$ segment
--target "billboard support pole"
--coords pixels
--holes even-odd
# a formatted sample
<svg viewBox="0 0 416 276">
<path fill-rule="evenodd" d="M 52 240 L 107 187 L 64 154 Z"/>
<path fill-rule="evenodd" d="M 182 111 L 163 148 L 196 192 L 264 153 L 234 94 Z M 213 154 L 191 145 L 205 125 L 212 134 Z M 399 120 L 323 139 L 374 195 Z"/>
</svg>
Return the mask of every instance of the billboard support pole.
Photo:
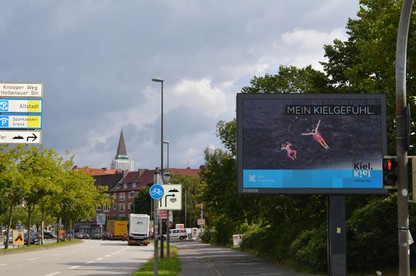
<svg viewBox="0 0 416 276">
<path fill-rule="evenodd" d="M 328 240 L 328 276 L 346 276 L 346 234 L 345 195 L 328 195 Z"/>
<path fill-rule="evenodd" d="M 396 141 L 398 178 L 397 185 L 398 189 L 397 193 L 398 215 L 398 240 L 399 262 L 399 276 L 410 276 L 409 237 L 408 183 L 407 168 L 408 167 L 407 154 L 408 146 L 410 141 L 408 137 L 409 133 L 408 124 L 410 118 L 408 118 L 409 111 L 406 107 L 406 74 L 407 46 L 409 27 L 412 8 L 413 0 L 404 0 L 402 7 L 398 30 L 396 52 Z"/>
</svg>

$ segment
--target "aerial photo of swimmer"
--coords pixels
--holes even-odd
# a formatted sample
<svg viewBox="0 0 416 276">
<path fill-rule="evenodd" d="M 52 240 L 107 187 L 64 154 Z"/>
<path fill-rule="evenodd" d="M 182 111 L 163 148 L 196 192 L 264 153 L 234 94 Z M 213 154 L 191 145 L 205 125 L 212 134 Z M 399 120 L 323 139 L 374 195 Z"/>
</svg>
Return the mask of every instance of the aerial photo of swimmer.
<svg viewBox="0 0 416 276">
<path fill-rule="evenodd" d="M 296 160 L 297 158 L 297 151 L 291 148 L 292 144 L 290 142 L 286 142 L 281 145 L 281 150 L 286 150 L 287 152 L 287 156 L 293 160 Z"/>
<path fill-rule="evenodd" d="M 311 135 L 314 139 L 316 141 L 323 147 L 327 150 L 331 149 L 330 148 L 325 141 L 323 137 L 318 130 L 321 120 L 319 120 L 316 126 L 312 128 L 311 132 L 307 133 L 303 133 L 300 135 Z"/>
</svg>

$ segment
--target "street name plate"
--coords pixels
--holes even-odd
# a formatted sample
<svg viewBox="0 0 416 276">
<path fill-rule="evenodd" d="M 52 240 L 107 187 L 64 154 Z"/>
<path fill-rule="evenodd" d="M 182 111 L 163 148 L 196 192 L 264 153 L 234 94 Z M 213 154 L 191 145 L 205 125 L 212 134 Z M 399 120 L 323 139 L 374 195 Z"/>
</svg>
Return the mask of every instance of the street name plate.
<svg viewBox="0 0 416 276">
<path fill-rule="evenodd" d="M 16 144 L 41 144 L 42 140 L 42 132 L 38 130 L 32 131 L 27 131 L 23 130 L 19 131 L 15 131 L 3 130 L 4 131 L 0 131 L 0 143 L 5 144 L 5 143 Z"/>
<path fill-rule="evenodd" d="M 0 97 L 12 97 L 31 98 L 35 98 L 43 97 L 43 84 L 41 83 L 16 83 L 0 82 Z"/>
</svg>

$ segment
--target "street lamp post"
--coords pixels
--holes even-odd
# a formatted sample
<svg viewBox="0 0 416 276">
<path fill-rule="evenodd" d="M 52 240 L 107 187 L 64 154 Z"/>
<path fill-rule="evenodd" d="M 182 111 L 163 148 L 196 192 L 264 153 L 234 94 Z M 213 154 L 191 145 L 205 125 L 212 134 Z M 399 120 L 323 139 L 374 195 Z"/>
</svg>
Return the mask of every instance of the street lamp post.
<svg viewBox="0 0 416 276">
<path fill-rule="evenodd" d="M 167 239 L 167 258 L 169 261 L 170 255 L 170 215 L 172 211 L 168 211 L 167 219 L 166 221 Z M 170 173 L 169 170 L 169 141 L 165 140 L 162 142 L 165 144 L 167 144 L 167 162 L 166 166 L 167 174 Z M 166 179 L 165 179 L 167 183 L 165 184 L 169 184 L 170 180 L 170 175 L 167 175 Z"/>
<path fill-rule="evenodd" d="M 153 78 L 152 81 L 155 82 L 159 82 L 161 85 L 161 127 L 160 131 L 161 135 L 160 146 L 161 153 L 161 158 L 160 163 L 161 161 L 160 170 L 161 180 L 160 184 L 163 184 L 163 86 L 164 80 L 161 78 Z M 163 243 L 163 233 L 161 236 L 161 249 L 160 247 L 161 252 L 160 256 L 162 259 L 164 254 Z"/>
<path fill-rule="evenodd" d="M 167 165 L 166 167 L 168 171 L 169 169 L 169 145 L 170 145 L 169 141 L 165 140 L 162 142 L 165 144 L 167 144 L 167 162 L 166 166 Z"/>
<path fill-rule="evenodd" d="M 159 82 L 161 85 L 161 131 L 160 129 L 161 135 L 161 162 L 160 169 L 162 177 L 163 175 L 163 88 L 164 80 L 161 78 L 153 78 L 152 81 L 155 82 Z M 163 181 L 163 178 L 162 179 Z"/>
</svg>

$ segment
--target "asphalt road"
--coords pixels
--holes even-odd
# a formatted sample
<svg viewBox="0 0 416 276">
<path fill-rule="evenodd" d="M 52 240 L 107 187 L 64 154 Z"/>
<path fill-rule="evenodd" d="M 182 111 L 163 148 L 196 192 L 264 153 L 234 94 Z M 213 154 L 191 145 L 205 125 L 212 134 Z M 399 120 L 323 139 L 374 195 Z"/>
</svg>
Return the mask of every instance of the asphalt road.
<svg viewBox="0 0 416 276">
<path fill-rule="evenodd" d="M 21 253 L 0 255 L 0 275 L 18 276 L 19 275 L 43 276 L 66 275 L 129 275 L 153 257 L 153 246 L 128 246 L 127 242 L 119 241 L 83 240 L 82 243 Z"/>
<path fill-rule="evenodd" d="M 182 270 L 178 276 L 241 276 L 245 275 L 250 276 L 254 275 L 273 276 L 311 276 L 311 274 L 305 274 L 292 271 L 279 265 L 279 264 L 266 261 L 258 257 L 240 251 L 227 248 L 200 243 L 195 241 L 196 242 L 185 242 L 175 243 L 179 250 L 178 252 L 178 256 L 181 262 L 181 266 Z"/>
</svg>

